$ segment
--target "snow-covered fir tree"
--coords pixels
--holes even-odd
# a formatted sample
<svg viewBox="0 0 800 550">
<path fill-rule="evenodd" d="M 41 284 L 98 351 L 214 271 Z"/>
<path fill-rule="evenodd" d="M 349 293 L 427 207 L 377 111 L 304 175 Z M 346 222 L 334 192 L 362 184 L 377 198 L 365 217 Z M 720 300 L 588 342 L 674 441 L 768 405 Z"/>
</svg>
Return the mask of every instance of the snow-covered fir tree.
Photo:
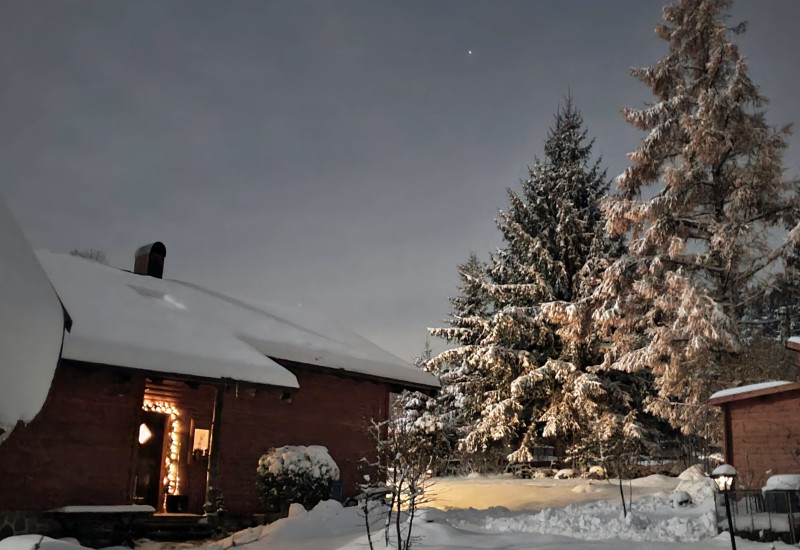
<svg viewBox="0 0 800 550">
<path fill-rule="evenodd" d="M 475 381 L 462 392 L 469 407 L 461 444 L 468 453 L 499 449 L 513 461 L 531 460 L 531 448 L 543 437 L 557 437 L 575 442 L 601 417 L 609 421 L 607 400 L 613 395 L 626 402 L 623 385 L 611 386 L 589 369 L 599 356 L 597 343 L 579 321 L 572 304 L 587 294 L 615 243 L 605 237 L 600 201 L 609 186 L 598 161 L 591 161 L 592 140 L 588 140 L 581 116 L 569 98 L 559 110 L 545 144 L 545 156 L 529 168 L 529 177 L 521 183 L 521 193 L 509 189 L 510 208 L 500 212 L 498 223 L 505 245 L 492 256 L 488 272 L 461 278 L 479 299 L 479 308 L 467 316 L 458 315 L 451 318 L 451 327 L 433 330 L 434 334 L 461 345 L 436 357 L 432 363 L 465 369 Z M 462 298 L 453 305 L 459 308 L 470 302 Z M 448 379 L 439 375 L 447 392 Z"/>
<path fill-rule="evenodd" d="M 648 401 L 648 410 L 664 417 L 687 433 L 704 433 L 707 415 L 703 411 L 709 393 L 742 380 L 750 367 L 741 360 L 754 332 L 744 330 L 745 312 L 771 288 L 780 283 L 776 275 L 798 240 L 797 184 L 784 179 L 781 156 L 786 146 L 787 128 L 776 130 L 767 124 L 763 110 L 766 101 L 748 75 L 748 66 L 731 36 L 744 30 L 743 26 L 729 27 L 726 14 L 731 0 L 679 0 L 663 8 L 663 23 L 656 26 L 657 35 L 669 44 L 668 54 L 654 66 L 632 70 L 633 76 L 651 88 L 656 100 L 642 109 L 623 109 L 626 120 L 647 133 L 640 147 L 629 155 L 631 164 L 618 179 L 618 192 L 605 205 L 610 234 L 630 236 L 629 252 L 606 271 L 596 296 L 601 301 L 594 317 L 612 341 L 604 366 L 624 372 L 652 372 L 659 394 Z M 789 237 L 777 247 L 772 243 L 781 231 Z"/>
<path fill-rule="evenodd" d="M 487 264 L 479 260 L 476 254 L 471 253 L 468 261 L 458 267 L 460 281 L 458 295 L 450 299 L 452 309 L 449 315 L 447 327 L 430 329 L 431 334 L 443 339 L 455 347 L 427 360 L 423 368 L 437 375 L 442 385 L 441 390 L 436 397 L 437 409 L 448 437 L 457 441 L 468 433 L 470 428 L 481 416 L 482 396 L 485 390 L 485 380 L 473 362 L 473 352 L 484 338 L 489 327 L 488 322 L 492 306 L 491 301 L 484 287 L 488 269 Z"/>
</svg>

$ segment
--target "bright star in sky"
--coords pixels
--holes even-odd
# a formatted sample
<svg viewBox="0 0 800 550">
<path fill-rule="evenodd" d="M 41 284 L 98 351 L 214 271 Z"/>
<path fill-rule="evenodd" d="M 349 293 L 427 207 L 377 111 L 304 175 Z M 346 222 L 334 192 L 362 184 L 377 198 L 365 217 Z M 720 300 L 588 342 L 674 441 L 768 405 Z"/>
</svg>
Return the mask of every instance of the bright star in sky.
<svg viewBox="0 0 800 550">
<path fill-rule="evenodd" d="M 468 50 L 468 54 L 471 55 L 472 55 L 472 50 Z"/>
</svg>

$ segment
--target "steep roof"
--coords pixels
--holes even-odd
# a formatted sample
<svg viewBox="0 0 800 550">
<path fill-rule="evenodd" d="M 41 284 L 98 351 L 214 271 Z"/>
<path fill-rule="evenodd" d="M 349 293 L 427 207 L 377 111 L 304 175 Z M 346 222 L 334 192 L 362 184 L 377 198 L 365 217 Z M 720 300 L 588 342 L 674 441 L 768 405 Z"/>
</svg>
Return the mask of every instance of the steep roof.
<svg viewBox="0 0 800 550">
<path fill-rule="evenodd" d="M 63 357 L 82 361 L 212 378 L 228 377 L 238 380 L 292 388 L 298 387 L 295 376 L 269 358 L 282 359 L 385 379 L 409 386 L 430 388 L 439 386 L 436 379 L 360 337 L 303 313 L 225 295 L 191 283 L 138 275 L 77 257 L 40 251 L 39 258 L 74 322 L 72 331 L 65 336 Z"/>
</svg>

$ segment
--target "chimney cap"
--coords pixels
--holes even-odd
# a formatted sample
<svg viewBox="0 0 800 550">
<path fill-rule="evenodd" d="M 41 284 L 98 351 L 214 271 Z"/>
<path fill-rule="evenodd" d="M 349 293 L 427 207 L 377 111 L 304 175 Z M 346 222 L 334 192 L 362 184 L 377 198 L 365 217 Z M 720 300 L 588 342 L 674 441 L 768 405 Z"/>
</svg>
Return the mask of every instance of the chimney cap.
<svg viewBox="0 0 800 550">
<path fill-rule="evenodd" d="M 148 255 L 152 253 L 157 254 L 163 257 L 166 257 L 166 248 L 164 244 L 160 241 L 156 241 L 156 242 L 142 246 L 136 250 L 135 256 Z"/>
<path fill-rule="evenodd" d="M 161 279 L 163 275 L 164 261 L 166 254 L 166 247 L 162 242 L 158 241 L 143 246 L 136 250 L 133 273 L 141 275 L 146 275 Z"/>
</svg>

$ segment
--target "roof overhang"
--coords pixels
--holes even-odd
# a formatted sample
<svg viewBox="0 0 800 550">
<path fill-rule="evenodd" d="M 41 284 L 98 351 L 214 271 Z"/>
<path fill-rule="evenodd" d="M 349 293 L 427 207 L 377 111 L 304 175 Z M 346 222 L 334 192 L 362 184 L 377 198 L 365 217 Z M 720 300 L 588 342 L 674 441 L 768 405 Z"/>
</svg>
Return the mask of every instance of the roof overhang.
<svg viewBox="0 0 800 550">
<path fill-rule="evenodd" d="M 751 399 L 765 396 L 778 394 L 795 391 L 800 391 L 800 383 L 788 383 L 780 385 L 763 388 L 757 388 L 747 391 L 710 398 L 708 404 L 716 406 L 721 406 L 727 403 Z"/>
<path fill-rule="evenodd" d="M 792 337 L 788 339 L 786 344 L 786 348 L 791 350 L 793 351 L 800 352 L 800 337 Z"/>
</svg>

